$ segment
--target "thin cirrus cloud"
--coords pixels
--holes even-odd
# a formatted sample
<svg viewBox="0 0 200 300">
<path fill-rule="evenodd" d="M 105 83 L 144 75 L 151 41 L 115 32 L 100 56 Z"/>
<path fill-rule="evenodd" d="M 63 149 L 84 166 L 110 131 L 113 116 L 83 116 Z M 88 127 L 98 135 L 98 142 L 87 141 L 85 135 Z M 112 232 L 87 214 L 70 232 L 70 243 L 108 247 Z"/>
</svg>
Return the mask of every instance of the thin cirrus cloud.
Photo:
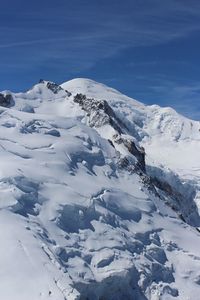
<svg viewBox="0 0 200 300">
<path fill-rule="evenodd" d="M 34 45 L 50 43 L 66 41 L 66 38 L 53 38 L 55 39 L 51 38 L 53 39 L 45 39 L 31 40 L 15 42 L 8 43 L 2 44 L 0 44 L 0 49 L 9 48 L 22 47 L 26 46 L 30 46 Z"/>
<path fill-rule="evenodd" d="M 66 12 L 62 12 L 57 8 L 54 13 L 54 18 L 50 15 L 54 12 L 50 10 L 50 14 L 44 14 L 43 12 L 37 13 L 37 19 L 35 20 L 35 14 L 30 12 L 27 19 L 23 20 L 25 24 L 29 20 L 27 32 L 20 27 L 13 30 L 10 36 L 11 39 L 16 39 L 16 37 L 27 36 L 31 30 L 33 37 L 38 36 L 40 37 L 21 41 L 18 37 L 17 41 L 3 42 L 0 45 L 0 49 L 28 46 L 33 46 L 46 49 L 45 44 L 48 43 L 48 47 L 52 48 L 52 53 L 60 52 L 64 49 L 72 52 L 79 47 L 79 54 L 86 46 L 89 54 L 91 46 L 96 55 L 92 55 L 94 62 L 122 50 L 127 47 L 134 47 L 147 46 L 169 42 L 174 39 L 180 38 L 200 29 L 199 23 L 195 23 L 194 19 L 199 15 L 197 10 L 198 6 L 192 9 L 190 5 L 180 1 L 170 1 L 160 5 L 158 1 L 151 1 L 158 5 L 139 6 L 135 6 L 136 1 L 127 2 L 132 9 L 120 12 L 116 7 L 113 12 L 108 5 L 108 9 L 102 10 L 95 14 L 95 7 L 90 8 L 87 4 L 85 6 L 81 5 L 75 10 L 76 7 L 71 7 L 72 13 L 68 12 L 68 15 L 66 19 Z M 49 27 L 49 33 L 52 37 L 47 39 L 43 37 L 44 33 L 42 27 L 47 24 Z M 115 47 L 115 51 L 110 51 L 111 47 Z M 74 55 L 75 59 L 78 51 L 75 51 Z M 72 45 L 67 44 L 68 40 Z M 70 22 L 70 31 L 68 29 Z M 81 28 L 82 24 L 86 25 Z"/>
<path fill-rule="evenodd" d="M 10 32 L 10 41 L 8 42 L 1 38 L 0 49 L 20 47 L 22 48 L 30 46 L 30 53 L 36 49 L 39 61 L 43 59 L 43 51 L 48 50 L 53 60 L 58 56 L 65 59 L 69 56 L 71 65 L 73 58 L 75 64 L 78 55 L 83 55 L 82 59 L 88 60 L 88 67 L 96 63 L 103 58 L 115 55 L 121 51 L 129 47 L 145 47 L 168 42 L 177 38 L 184 37 L 200 29 L 199 23 L 194 22 L 194 18 L 198 17 L 197 7 L 192 9 L 186 2 L 176 1 L 171 1 L 160 4 L 159 1 L 152 1 L 152 5 L 142 6 L 136 5 L 136 1 L 127 1 L 127 10 L 120 10 L 121 5 L 115 6 L 112 0 L 113 7 L 110 5 L 100 7 L 99 11 L 95 13 L 96 7 L 87 1 L 86 4 L 77 6 L 71 4 L 71 12 L 68 13 L 66 18 L 66 11 L 60 11 L 57 5 L 55 11 L 51 5 L 46 14 L 42 11 L 36 14 L 35 12 L 28 12 L 27 17 L 23 20 L 21 25 L 28 23 L 27 30 L 19 26 Z M 52 38 L 46 38 L 46 33 L 42 28 L 48 24 L 49 30 L 49 34 Z M 21 40 L 21 37 L 28 36 L 30 31 L 33 38 L 29 38 Z M 80 3 L 80 1 L 75 1 L 75 4 Z M 0 38 L 3 34 L 1 30 Z"/>
<path fill-rule="evenodd" d="M 12 4 L 12 10 L 8 7 L 0 11 L 0 58 L 0 75 L 3 79 L 1 84 L 8 85 L 8 81 L 13 77 L 9 75 L 11 71 L 15 79 L 21 76 L 21 81 L 17 83 L 19 87 L 24 78 L 27 85 L 41 74 L 55 81 L 62 81 L 67 79 L 64 74 L 73 77 L 86 75 L 95 79 L 104 78 L 111 82 L 112 78 L 116 78 L 115 88 L 119 88 L 117 83 L 121 77 L 126 89 L 127 76 L 138 77 L 142 74 L 137 65 L 142 64 L 143 76 L 152 78 L 151 87 L 140 86 L 140 94 L 144 93 L 147 99 L 150 90 L 152 98 L 158 99 L 158 96 L 165 100 L 170 96 L 173 100 L 176 96 L 182 102 L 180 95 L 184 92 L 195 101 L 199 94 L 189 90 L 180 91 L 178 77 L 183 75 L 182 71 L 178 73 L 179 63 L 166 67 L 164 59 L 156 63 L 156 57 L 151 58 L 146 51 L 142 58 L 144 50 L 154 46 L 156 55 L 160 54 L 156 47 L 160 45 L 166 45 L 176 43 L 181 39 L 185 41 L 200 31 L 200 3 L 196 0 L 169 0 L 165 2 L 158 0 L 146 1 L 127 0 L 125 4 L 119 0 L 101 1 L 79 0 L 69 1 L 60 0 L 59 5 L 52 0 L 44 0 L 39 6 L 39 0 L 29 3 L 25 0 L 21 0 L 22 7 L 16 11 L 17 3 Z M 160 89 L 156 89 L 157 79 L 157 71 L 153 73 L 158 64 L 160 69 L 163 73 L 170 70 L 173 74 L 174 86 L 169 94 L 166 90 L 171 86 L 160 77 Z M 122 63 L 118 74 L 111 72 L 117 60 Z M 99 72 L 103 61 L 107 70 L 107 74 Z M 129 95 L 135 97 L 134 87 L 130 83 Z M 140 62 L 136 57 L 134 52 L 139 49 L 141 53 Z M 126 56 L 126 50 L 132 53 L 128 62 Z M 129 64 L 128 73 L 124 66 Z M 10 81 L 10 87 L 16 83 Z M 187 83 L 187 73 L 184 79 Z"/>
</svg>

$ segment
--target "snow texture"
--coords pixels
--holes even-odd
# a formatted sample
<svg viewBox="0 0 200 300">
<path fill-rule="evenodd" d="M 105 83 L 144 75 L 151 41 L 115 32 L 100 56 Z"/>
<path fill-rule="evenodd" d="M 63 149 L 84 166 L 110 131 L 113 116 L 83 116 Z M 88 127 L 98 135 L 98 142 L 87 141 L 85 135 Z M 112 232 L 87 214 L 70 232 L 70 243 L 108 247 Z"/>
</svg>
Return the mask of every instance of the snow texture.
<svg viewBox="0 0 200 300">
<path fill-rule="evenodd" d="M 156 105 L 147 106 L 132 99 L 111 88 L 88 79 L 80 79 L 69 81 L 60 85 L 42 80 L 25 93 L 15 93 L 4 91 L 0 93 L 0 238 L 1 242 L 0 255 L 0 299 L 5 300 L 104 300 L 184 300 L 197 299 L 200 289 L 200 123 L 185 118 L 170 108 L 162 108 Z"/>
</svg>

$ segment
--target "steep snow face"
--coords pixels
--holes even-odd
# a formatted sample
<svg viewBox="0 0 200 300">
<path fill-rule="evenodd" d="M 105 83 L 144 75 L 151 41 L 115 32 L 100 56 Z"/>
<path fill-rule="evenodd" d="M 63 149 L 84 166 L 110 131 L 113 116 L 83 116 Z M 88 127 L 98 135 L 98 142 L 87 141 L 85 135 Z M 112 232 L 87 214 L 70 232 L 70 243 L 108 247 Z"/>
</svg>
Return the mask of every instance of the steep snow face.
<svg viewBox="0 0 200 300">
<path fill-rule="evenodd" d="M 196 299 L 200 288 L 200 233 L 187 223 L 198 226 L 199 215 L 194 201 L 198 188 L 198 171 L 194 174 L 191 162 L 187 164 L 188 170 L 181 162 L 181 147 L 193 143 L 199 148 L 198 123 L 185 119 L 169 109 L 162 109 L 157 106 L 147 107 L 103 85 L 84 79 L 78 79 L 59 86 L 44 80 L 25 93 L 2 92 L 3 98 L 8 94 L 13 106 L 0 107 L 0 237 L 1 241 L 0 256 L 0 297 L 4 300 L 36 300 L 40 299 L 79 300 L 95 300 L 99 299 L 112 300 L 159 300 L 174 299 L 181 300 Z M 143 144 L 147 155 L 146 171 L 138 162 L 139 156 L 143 157 Z M 167 147 L 177 155 L 177 159 L 168 156 L 162 161 L 162 155 Z M 178 170 L 179 159 L 182 178 L 166 167 L 170 162 L 173 170 Z M 86 94 L 81 101 L 74 101 L 74 96 L 78 93 Z M 198 154 L 193 146 L 193 157 L 198 158 Z M 186 146 L 183 151 L 188 151 Z M 166 166 L 160 167 L 161 163 Z M 172 127 L 174 131 L 170 134 Z"/>
<path fill-rule="evenodd" d="M 146 156 L 146 161 L 148 165 L 165 169 L 166 174 L 168 173 L 167 169 L 169 168 L 179 175 L 184 183 L 189 183 L 193 186 L 195 190 L 188 201 L 194 201 L 197 206 L 198 211 L 200 211 L 200 126 L 200 122 L 187 119 L 179 114 L 171 108 L 163 108 L 156 105 L 146 106 L 106 86 L 87 79 L 75 79 L 62 84 L 61 86 L 69 90 L 75 95 L 76 91 L 94 99 L 106 99 L 118 118 L 122 120 L 129 130 L 129 134 L 135 138 L 145 148 Z"/>
<path fill-rule="evenodd" d="M 74 96 L 78 93 L 85 95 L 89 98 L 92 98 L 100 100 L 105 100 L 121 115 L 129 120 L 134 124 L 146 131 L 150 135 L 151 139 L 154 135 L 161 135 L 170 140 L 170 139 L 175 141 L 188 139 L 193 140 L 200 140 L 200 122 L 190 120 L 182 116 L 175 111 L 171 108 L 162 108 L 157 105 L 147 106 L 133 99 L 122 94 L 116 90 L 96 82 L 92 80 L 88 79 L 77 78 L 61 84 L 61 87 L 71 92 Z"/>
</svg>

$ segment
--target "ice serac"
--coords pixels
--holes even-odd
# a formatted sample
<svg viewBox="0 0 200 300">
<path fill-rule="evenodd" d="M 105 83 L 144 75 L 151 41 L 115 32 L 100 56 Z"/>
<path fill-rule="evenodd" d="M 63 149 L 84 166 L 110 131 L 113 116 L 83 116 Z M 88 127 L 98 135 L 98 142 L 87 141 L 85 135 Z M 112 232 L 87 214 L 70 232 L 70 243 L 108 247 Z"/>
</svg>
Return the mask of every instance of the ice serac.
<svg viewBox="0 0 200 300">
<path fill-rule="evenodd" d="M 0 256 L 0 300 L 36 300 L 40 299 L 69 300 L 144 300 L 195 299 L 200 291 L 200 232 L 200 192 L 200 140 L 199 123 L 182 117 L 170 108 L 162 108 L 158 106 L 147 106 L 130 98 L 111 88 L 88 79 L 75 79 L 59 85 L 49 81 L 42 80 L 25 93 L 14 93 L 6 91 L 0 93 L 0 237 L 1 241 Z"/>
</svg>

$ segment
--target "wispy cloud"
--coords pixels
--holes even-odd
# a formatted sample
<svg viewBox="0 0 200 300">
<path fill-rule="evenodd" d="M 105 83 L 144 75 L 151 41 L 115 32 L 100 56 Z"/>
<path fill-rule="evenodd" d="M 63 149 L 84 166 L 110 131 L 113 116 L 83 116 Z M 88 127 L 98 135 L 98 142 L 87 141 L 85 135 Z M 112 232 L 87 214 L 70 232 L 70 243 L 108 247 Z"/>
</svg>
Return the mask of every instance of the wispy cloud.
<svg viewBox="0 0 200 300">
<path fill-rule="evenodd" d="M 200 2 L 196 0 L 172 0 L 164 1 L 156 0 L 148 1 L 126 0 L 126 3 L 117 0 L 85 1 L 79 0 L 67 1 L 63 0 L 58 2 L 43 0 L 38 11 L 39 0 L 32 2 L 21 0 L 23 4 L 21 8 L 16 0 L 12 5 L 12 9 L 1 9 L 0 16 L 0 76 L 5 79 L 5 72 L 9 81 L 11 77 L 10 73 L 16 74 L 20 72 L 24 74 L 38 73 L 47 74 L 53 79 L 61 79 L 57 74 L 68 74 L 68 76 L 75 76 L 92 70 L 94 74 L 103 61 L 105 68 L 112 69 L 111 60 L 121 58 L 127 49 L 131 51 L 133 59 L 129 66 L 131 70 L 142 68 L 144 72 L 133 73 L 136 78 L 157 67 L 157 62 L 155 58 L 142 61 L 133 60 L 136 49 L 147 49 L 151 46 L 167 45 L 182 39 L 186 39 L 200 31 Z M 190 84 L 179 84 L 177 80 L 174 85 L 172 78 L 169 83 L 162 77 L 160 81 L 156 79 L 140 90 L 145 97 L 156 95 L 169 100 L 163 101 L 164 106 L 172 104 L 180 109 L 181 102 L 186 103 L 192 98 L 194 102 L 198 97 L 198 83 Z M 174 61 L 172 68 L 177 69 L 180 62 Z M 120 73 L 123 68 L 120 66 L 119 76 L 125 77 L 124 72 Z M 117 74 L 110 72 L 111 78 L 118 78 Z M 168 63 L 163 60 L 163 67 Z M 149 82 L 147 77 L 144 82 Z M 152 75 L 148 73 L 146 77 Z"/>
<path fill-rule="evenodd" d="M 70 3 L 66 5 L 62 3 L 63 6 L 55 5 L 45 6 L 38 12 L 31 10 L 25 15 L 20 15 L 22 20 L 18 20 L 18 26 L 14 27 L 7 28 L 5 37 L 5 30 L 1 30 L 0 35 L 1 40 L 0 49 L 28 46 L 35 46 L 40 50 L 47 49 L 47 43 L 51 53 L 60 53 L 66 51 L 71 53 L 75 60 L 84 51 L 88 52 L 90 59 L 95 64 L 98 60 L 115 54 L 129 47 L 142 47 L 165 43 L 178 38 L 185 37 L 196 31 L 200 30 L 200 23 L 195 21 L 200 15 L 200 4 L 196 1 L 189 3 L 185 1 L 171 0 L 166 2 L 155 0 L 138 3 L 138 1 L 128 0 L 124 10 L 124 4 L 117 1 L 110 1 L 110 3 L 103 1 L 99 4 L 89 2 L 83 3 L 80 1 L 74 1 L 74 5 Z M 2 29 L 6 25 L 2 23 Z M 19 39 L 26 36 L 26 39 Z M 50 38 L 45 37 L 50 34 Z"/>
<path fill-rule="evenodd" d="M 22 41 L 10 43 L 0 44 L 0 49 L 9 48 L 21 47 L 28 46 L 36 45 L 41 44 L 51 43 L 58 42 L 62 42 L 68 40 L 65 38 L 52 38 L 50 39 L 44 39 L 32 40 Z"/>
</svg>

